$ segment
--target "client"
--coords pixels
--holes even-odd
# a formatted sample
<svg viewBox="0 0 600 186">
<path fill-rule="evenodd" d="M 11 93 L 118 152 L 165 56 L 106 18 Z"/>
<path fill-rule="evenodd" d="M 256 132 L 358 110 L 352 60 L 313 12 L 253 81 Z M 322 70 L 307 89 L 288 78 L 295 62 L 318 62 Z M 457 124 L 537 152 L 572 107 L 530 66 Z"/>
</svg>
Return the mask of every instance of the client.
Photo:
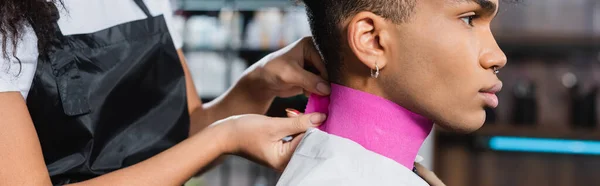
<svg viewBox="0 0 600 186">
<path fill-rule="evenodd" d="M 414 159 L 424 140 L 429 134 L 434 123 L 443 128 L 459 132 L 471 132 L 480 128 L 485 120 L 485 107 L 496 107 L 499 101 L 495 94 L 503 87 L 496 75 L 506 63 L 506 57 L 497 44 L 490 30 L 490 24 L 498 11 L 498 0 L 304 0 L 315 42 L 326 64 L 332 87 L 331 97 L 310 96 L 307 112 L 328 112 L 328 119 L 319 130 L 315 129 L 307 132 L 277 185 L 428 185 L 412 172 Z"/>
</svg>

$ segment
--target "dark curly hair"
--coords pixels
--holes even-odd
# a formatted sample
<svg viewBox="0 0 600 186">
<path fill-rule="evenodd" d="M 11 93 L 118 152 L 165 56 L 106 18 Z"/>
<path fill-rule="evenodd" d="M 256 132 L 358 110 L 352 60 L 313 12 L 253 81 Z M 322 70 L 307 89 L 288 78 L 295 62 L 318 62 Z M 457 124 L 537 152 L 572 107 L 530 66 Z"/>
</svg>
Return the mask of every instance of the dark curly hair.
<svg viewBox="0 0 600 186">
<path fill-rule="evenodd" d="M 0 0 L 0 35 L 2 58 L 7 59 L 12 57 L 21 62 L 17 57 L 17 45 L 24 33 L 23 32 L 27 24 L 31 25 L 38 39 L 37 44 L 38 50 L 41 56 L 45 56 L 49 51 L 52 40 L 55 39 L 55 34 L 57 30 L 54 23 L 58 20 L 58 10 L 56 4 L 63 5 L 62 0 Z M 12 45 L 12 56 L 9 56 L 8 45 Z"/>
</svg>

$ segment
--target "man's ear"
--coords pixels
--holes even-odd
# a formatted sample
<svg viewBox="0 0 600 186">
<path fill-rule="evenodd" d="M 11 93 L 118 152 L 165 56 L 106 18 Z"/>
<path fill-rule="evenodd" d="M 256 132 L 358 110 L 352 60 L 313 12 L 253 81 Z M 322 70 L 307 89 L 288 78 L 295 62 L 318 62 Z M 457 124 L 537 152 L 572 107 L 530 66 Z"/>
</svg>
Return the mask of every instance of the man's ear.
<svg viewBox="0 0 600 186">
<path fill-rule="evenodd" d="M 348 31 L 347 36 L 349 46 L 351 50 L 361 62 L 371 69 L 376 69 L 376 63 L 380 70 L 386 66 L 388 61 L 385 57 L 385 52 L 389 51 L 387 43 L 389 40 L 389 35 L 387 31 L 387 27 L 386 20 L 380 16 L 376 15 L 371 12 L 360 12 L 353 17 L 353 19 L 349 22 L 347 30 Z"/>
</svg>

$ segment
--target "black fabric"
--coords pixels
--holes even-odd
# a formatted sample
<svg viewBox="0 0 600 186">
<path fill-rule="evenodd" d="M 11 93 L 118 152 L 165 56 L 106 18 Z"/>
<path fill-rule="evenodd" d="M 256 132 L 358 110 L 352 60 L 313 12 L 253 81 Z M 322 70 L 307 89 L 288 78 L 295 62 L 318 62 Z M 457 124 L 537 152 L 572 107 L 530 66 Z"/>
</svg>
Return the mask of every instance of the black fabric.
<svg viewBox="0 0 600 186">
<path fill-rule="evenodd" d="M 185 81 L 183 70 L 163 16 L 156 16 L 111 27 L 95 33 L 66 36 L 60 35 L 48 57 L 39 59 L 31 89 L 27 98 L 27 104 L 42 146 L 45 161 L 54 184 L 67 184 L 86 180 L 138 163 L 167 149 L 187 138 L 189 127 Z"/>
<path fill-rule="evenodd" d="M 137 4 L 147 17 L 151 17 L 151 15 L 149 10 L 144 3 L 143 0 L 134 0 L 136 4 Z"/>
</svg>

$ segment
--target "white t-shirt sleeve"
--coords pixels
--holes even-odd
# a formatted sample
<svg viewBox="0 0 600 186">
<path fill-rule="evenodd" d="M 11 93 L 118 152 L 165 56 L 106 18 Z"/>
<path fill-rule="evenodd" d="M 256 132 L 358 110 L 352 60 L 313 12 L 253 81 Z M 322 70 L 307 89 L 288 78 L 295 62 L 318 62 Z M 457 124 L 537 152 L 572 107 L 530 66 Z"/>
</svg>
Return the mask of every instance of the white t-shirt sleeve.
<svg viewBox="0 0 600 186">
<path fill-rule="evenodd" d="M 31 85 L 36 66 L 36 61 L 26 57 L 22 58 L 18 58 L 21 60 L 21 65 L 17 62 L 12 61 L 13 57 L 12 56 L 7 60 L 0 57 L 0 92 L 20 92 L 24 98 L 26 98 Z"/>
<path fill-rule="evenodd" d="M 20 91 L 16 85 L 14 85 L 14 81 L 10 81 L 8 77 L 9 76 L 7 72 L 1 71 L 0 72 L 0 93 L 3 92 L 9 92 Z M 6 63 L 6 61 L 7 60 L 4 59 L 0 60 L 0 63 Z"/>
<path fill-rule="evenodd" d="M 13 48 L 9 43 L 7 46 L 7 50 L 9 58 L 7 59 L 0 56 L 0 92 L 20 92 L 24 98 L 26 98 L 31 86 L 31 85 L 37 64 L 38 51 L 37 50 L 37 38 L 31 28 L 27 25 L 23 30 L 22 38 L 19 41 L 17 45 L 17 54 L 16 56 L 19 60 L 14 57 L 12 52 Z"/>
<path fill-rule="evenodd" d="M 12 48 L 10 40 L 6 42 L 8 47 L 5 51 L 9 52 L 9 57 L 8 59 L 3 56 L 2 51 L 2 47 L 0 47 L 0 92 L 7 92 L 20 91 L 16 85 L 15 84 L 14 78 L 10 78 L 11 71 L 10 68 L 12 64 L 11 60 L 12 56 L 11 54 L 12 50 Z M 2 42 L 1 38 L 0 42 Z"/>
</svg>

